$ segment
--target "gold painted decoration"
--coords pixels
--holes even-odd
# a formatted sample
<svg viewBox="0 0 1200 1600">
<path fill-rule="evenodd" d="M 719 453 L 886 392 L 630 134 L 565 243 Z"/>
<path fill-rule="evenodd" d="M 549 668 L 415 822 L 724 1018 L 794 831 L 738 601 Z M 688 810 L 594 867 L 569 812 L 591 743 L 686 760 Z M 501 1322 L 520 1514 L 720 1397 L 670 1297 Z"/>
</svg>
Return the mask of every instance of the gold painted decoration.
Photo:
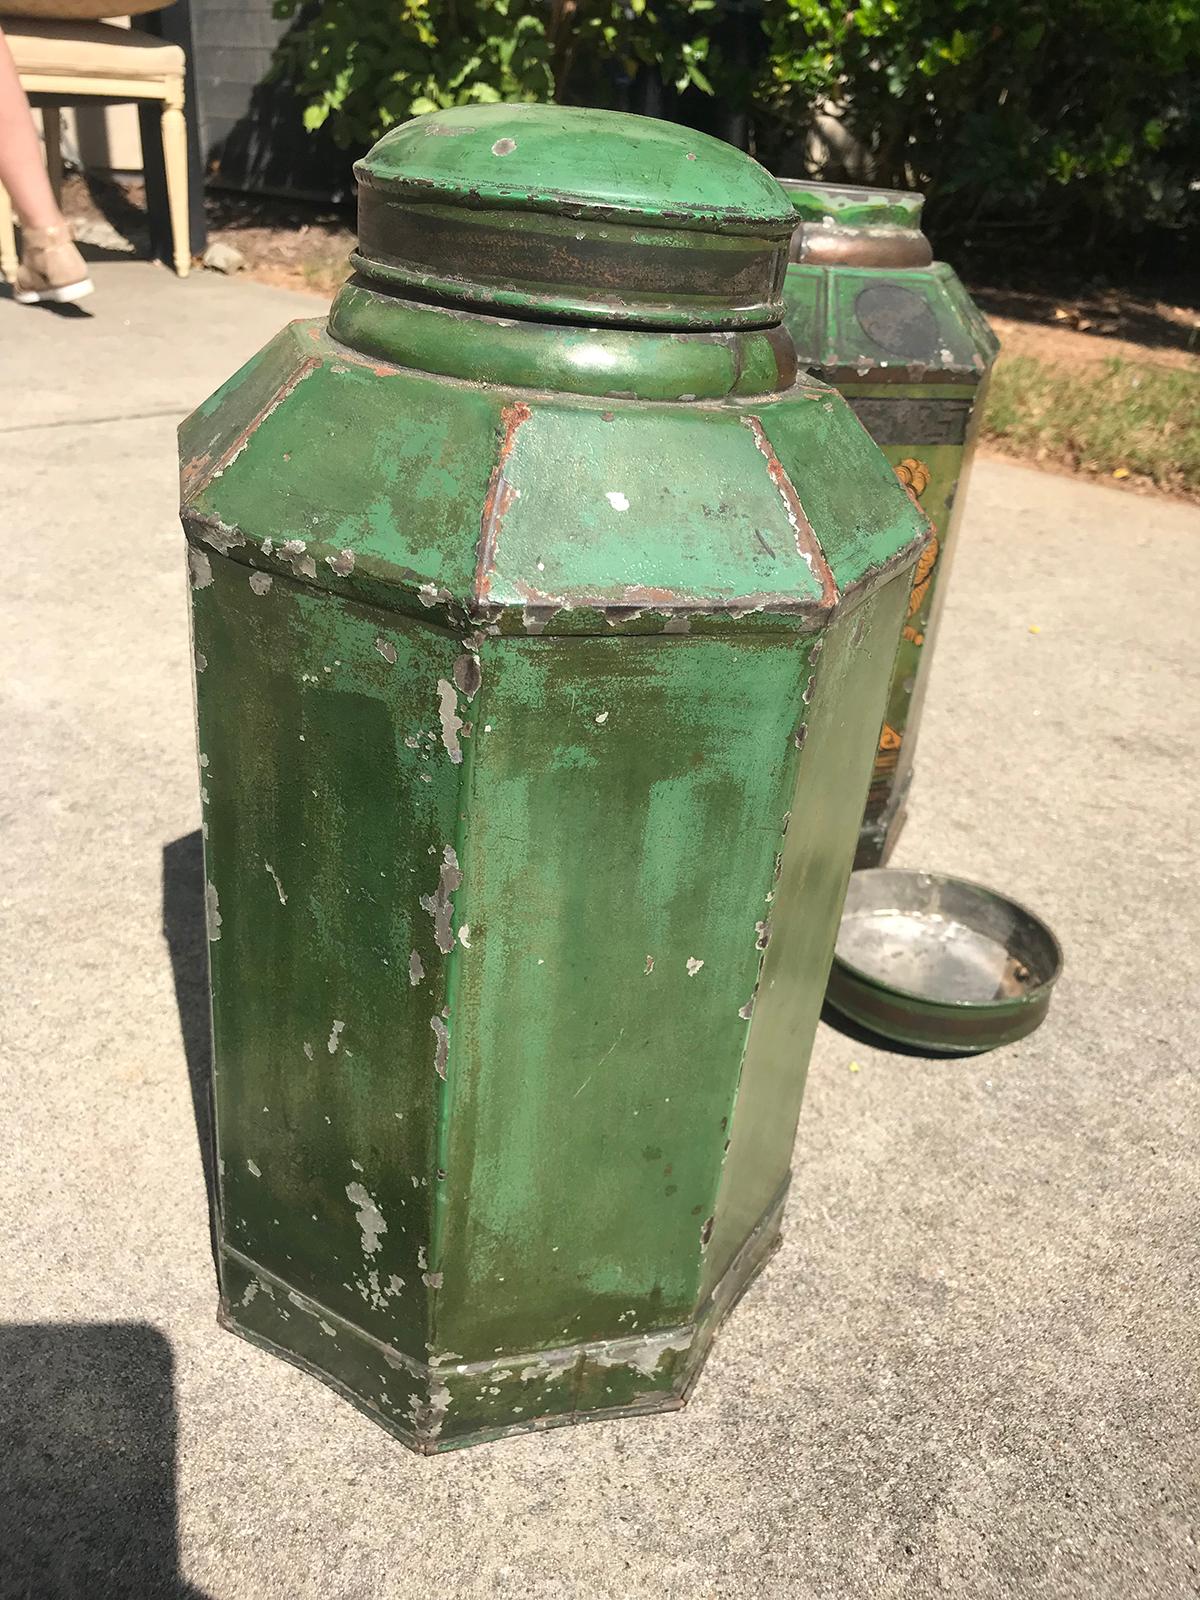
<svg viewBox="0 0 1200 1600">
<path fill-rule="evenodd" d="M 875 765 L 876 773 L 889 770 L 896 765 L 902 741 L 902 734 L 885 721 L 882 728 Z"/>
<path fill-rule="evenodd" d="M 902 631 L 902 639 L 919 647 L 924 643 L 924 632 L 912 625 L 911 620 L 921 609 L 930 585 L 941 547 L 935 526 L 933 536 L 918 561 L 907 611 L 908 621 Z M 918 504 L 931 479 L 930 469 L 918 459 L 910 457 L 901 461 L 894 469 L 899 482 L 904 486 L 914 504 Z"/>
</svg>

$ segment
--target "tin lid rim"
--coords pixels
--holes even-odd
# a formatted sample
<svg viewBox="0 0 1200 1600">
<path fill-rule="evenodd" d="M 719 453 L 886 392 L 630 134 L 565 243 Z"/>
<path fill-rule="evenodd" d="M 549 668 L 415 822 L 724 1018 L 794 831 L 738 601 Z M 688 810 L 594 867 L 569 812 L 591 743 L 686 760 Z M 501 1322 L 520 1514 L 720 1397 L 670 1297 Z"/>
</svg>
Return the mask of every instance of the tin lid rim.
<svg viewBox="0 0 1200 1600">
<path fill-rule="evenodd" d="M 737 208 L 701 207 L 652 213 L 635 206 L 559 191 L 536 193 L 514 186 L 483 195 L 467 187 L 425 179 L 382 176 L 363 169 L 365 157 L 353 166 L 359 189 L 367 189 L 391 201 L 418 204 L 445 204 L 482 213 L 491 210 L 524 212 L 587 221 L 619 223 L 655 232 L 687 232 L 733 234 L 762 238 L 766 241 L 787 240 L 795 227 L 795 209 L 789 206 L 788 214 L 750 213 Z"/>
</svg>

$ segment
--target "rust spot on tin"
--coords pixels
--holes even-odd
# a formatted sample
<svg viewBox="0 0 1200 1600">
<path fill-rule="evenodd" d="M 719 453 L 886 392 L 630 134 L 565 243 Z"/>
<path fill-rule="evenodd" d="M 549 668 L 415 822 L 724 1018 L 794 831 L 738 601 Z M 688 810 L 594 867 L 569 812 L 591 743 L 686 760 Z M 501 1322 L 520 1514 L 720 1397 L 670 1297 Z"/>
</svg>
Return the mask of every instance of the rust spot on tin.
<svg viewBox="0 0 1200 1600">
<path fill-rule="evenodd" d="M 820 585 L 822 606 L 832 608 L 839 598 L 835 580 L 819 542 L 802 506 L 796 489 L 769 441 L 758 417 L 749 415 L 742 419 L 753 435 L 756 446 L 765 459 L 769 476 L 780 496 L 794 534 L 797 552 L 810 569 Z"/>
<path fill-rule="evenodd" d="M 642 610 L 656 611 L 674 615 L 725 617 L 736 619 L 744 615 L 765 611 L 781 614 L 805 613 L 814 609 L 813 601 L 771 591 L 756 591 L 746 595 L 727 599 L 712 597 L 701 598 L 671 591 L 638 586 L 626 586 L 622 592 L 621 605 L 638 604 Z M 575 602 L 581 608 L 594 607 L 603 611 L 613 603 L 603 598 Z"/>
<path fill-rule="evenodd" d="M 478 655 L 472 652 L 467 652 L 457 658 L 452 669 L 455 683 L 469 704 L 473 700 L 481 685 L 482 673 Z"/>
<path fill-rule="evenodd" d="M 622 586 L 619 594 L 552 595 L 524 581 L 513 578 L 512 586 L 524 602 L 524 626 L 529 633 L 541 633 L 559 611 L 597 612 L 611 628 L 617 628 L 649 613 L 663 616 L 662 633 L 687 634 L 693 617 L 739 619 L 748 615 L 765 612 L 775 615 L 801 616 L 815 612 L 823 617 L 828 609 L 824 601 L 767 591 L 758 591 L 735 598 L 700 597 L 660 587 L 635 585 Z"/>
<path fill-rule="evenodd" d="M 505 406 L 501 414 L 501 437 L 497 459 L 492 471 L 482 513 L 475 582 L 475 600 L 484 601 L 489 594 L 497 547 L 504 517 L 519 493 L 508 481 L 505 475 L 505 468 L 514 448 L 517 430 L 532 416 L 531 408 L 524 402 L 517 401 Z"/>
<path fill-rule="evenodd" d="M 205 473 L 212 460 L 211 452 L 206 451 L 181 463 L 180 476 L 181 495 L 186 498 Z"/>
</svg>

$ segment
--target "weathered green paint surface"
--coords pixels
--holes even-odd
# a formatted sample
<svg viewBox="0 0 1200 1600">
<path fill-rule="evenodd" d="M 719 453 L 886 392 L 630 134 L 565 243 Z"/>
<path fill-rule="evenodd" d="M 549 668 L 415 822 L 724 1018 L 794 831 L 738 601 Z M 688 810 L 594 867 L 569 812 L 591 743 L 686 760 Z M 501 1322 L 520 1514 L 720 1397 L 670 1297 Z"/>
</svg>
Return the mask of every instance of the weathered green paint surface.
<svg viewBox="0 0 1200 1600">
<path fill-rule="evenodd" d="M 460 970 L 451 1045 L 454 1097 L 446 1164 L 461 1182 L 464 1203 L 447 1212 L 439 1262 L 446 1269 L 437 1327 L 453 1348 L 522 1350 L 686 1324 L 698 1298 L 701 1232 L 715 1211 L 717 1181 L 758 965 L 756 909 L 769 889 L 793 786 L 805 653 L 756 635 L 742 641 L 588 638 L 485 645 L 461 890 L 455 912 L 469 922 L 471 951 L 454 954 Z M 495 919 L 494 907 L 520 907 L 519 916 Z M 731 880 L 748 890 L 730 904 Z"/>
<path fill-rule="evenodd" d="M 874 866 L 886 859 L 903 822 L 922 705 L 950 568 L 987 375 L 998 348 L 994 335 L 949 265 L 901 268 L 865 265 L 791 264 L 785 279 L 785 323 L 794 340 L 800 364 L 840 389 L 931 521 L 935 536 L 917 567 L 909 603 L 901 619 L 898 644 L 858 848 L 857 866 Z M 848 250 L 887 252 L 890 237 L 919 240 L 920 197 L 795 183 L 788 188 L 800 219 L 818 230 L 818 243 Z"/>
<path fill-rule="evenodd" d="M 518 344 L 500 318 L 456 312 L 453 340 L 427 305 L 363 303 L 361 284 L 345 290 L 330 325 L 294 324 L 182 427 L 184 522 L 189 538 L 214 1011 L 222 1319 L 320 1376 L 415 1448 L 429 1452 L 532 1427 L 681 1405 L 721 1318 L 776 1244 L 792 1138 L 896 630 L 927 528 L 841 397 L 792 371 L 778 344 L 727 330 L 724 377 L 706 350 L 713 393 L 630 398 L 678 333 L 591 328 L 575 377 L 554 340 Z M 492 381 L 461 381 L 473 358 Z"/>
<path fill-rule="evenodd" d="M 798 221 L 843 228 L 898 228 L 908 230 L 919 229 L 924 196 L 912 192 L 883 190 L 869 186 L 824 184 L 802 180 L 787 180 L 784 186 Z"/>
<path fill-rule="evenodd" d="M 825 633 L 814 661 L 808 729 L 777 878 L 759 904 L 768 932 L 751 1031 L 742 1067 L 714 1232 L 705 1265 L 704 1291 L 711 1292 L 724 1276 L 748 1232 L 786 1184 L 811 1047 L 818 1020 L 855 847 L 857 814 L 844 797 L 863 793 L 871 765 L 870 740 L 861 737 L 878 702 L 878 684 L 888 671 L 898 616 L 904 604 L 906 584 L 893 581 L 857 612 L 842 617 Z"/>
<path fill-rule="evenodd" d="M 676 331 L 652 336 L 642 329 L 597 328 L 481 316 L 442 305 L 410 303 L 403 318 L 395 318 L 393 299 L 367 283 L 352 280 L 339 294 L 329 323 L 332 336 L 355 349 L 401 365 L 461 379 L 510 387 L 535 387 L 602 397 L 611 393 L 613 371 L 620 371 L 626 398 L 669 401 L 689 392 L 698 400 L 757 395 L 791 383 L 796 369 L 794 346 L 780 327 L 734 332 Z"/>
<path fill-rule="evenodd" d="M 792 209 L 780 187 L 767 171 L 727 142 L 673 123 L 597 109 L 565 108 L 551 103 L 455 107 L 413 119 L 387 132 L 361 164 L 371 182 L 395 195 L 418 194 L 477 207 L 499 202 L 526 213 L 545 210 L 557 215 L 619 217 L 651 225 L 664 220 L 682 227 L 776 224 L 784 237 L 792 230 Z"/>
<path fill-rule="evenodd" d="M 834 268 L 790 265 L 785 280 L 785 322 L 803 366 L 825 375 L 863 382 L 977 385 L 991 365 L 999 346 L 993 333 L 949 264 L 935 262 L 926 268 L 892 269 L 846 266 Z"/>
<path fill-rule="evenodd" d="M 722 141 L 669 123 L 608 112 L 532 104 L 458 107 L 416 118 L 391 130 L 355 168 L 359 186 L 359 246 L 351 260 L 371 280 L 422 298 L 578 323 L 682 328 L 760 328 L 778 324 L 786 242 L 792 230 L 792 207 L 767 171 Z"/>
</svg>

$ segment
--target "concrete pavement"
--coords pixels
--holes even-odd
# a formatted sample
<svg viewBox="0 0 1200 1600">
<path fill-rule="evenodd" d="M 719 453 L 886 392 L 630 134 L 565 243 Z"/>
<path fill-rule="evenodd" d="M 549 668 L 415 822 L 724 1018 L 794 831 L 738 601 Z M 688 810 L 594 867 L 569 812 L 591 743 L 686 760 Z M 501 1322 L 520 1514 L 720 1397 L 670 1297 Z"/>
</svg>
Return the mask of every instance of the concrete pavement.
<svg viewBox="0 0 1200 1600">
<path fill-rule="evenodd" d="M 875 1051 L 822 1026 L 803 1115 L 784 1247 L 729 1323 L 684 1414 L 555 1432 L 425 1461 L 414 1458 L 319 1383 L 219 1330 L 191 1081 L 204 1065 L 203 939 L 198 908 L 198 813 L 181 535 L 175 517 L 174 423 L 287 319 L 321 309 L 309 298 L 204 273 L 182 284 L 147 263 L 101 264 L 86 320 L 0 304 L 0 457 L 6 560 L 0 599 L 0 1051 L 0 1215 L 0 1475 L 0 1596 L 207 1596 L 214 1600 L 454 1596 L 706 1597 L 1181 1597 L 1200 1594 L 1196 1533 L 1200 1454 L 1197 998 L 1200 994 L 1196 753 L 1200 738 L 1200 512 L 983 459 L 976 467 L 898 860 L 990 881 L 1045 914 L 1063 941 L 1068 967 L 1045 1029 L 1015 1047 L 972 1061 L 932 1062 Z"/>
</svg>

